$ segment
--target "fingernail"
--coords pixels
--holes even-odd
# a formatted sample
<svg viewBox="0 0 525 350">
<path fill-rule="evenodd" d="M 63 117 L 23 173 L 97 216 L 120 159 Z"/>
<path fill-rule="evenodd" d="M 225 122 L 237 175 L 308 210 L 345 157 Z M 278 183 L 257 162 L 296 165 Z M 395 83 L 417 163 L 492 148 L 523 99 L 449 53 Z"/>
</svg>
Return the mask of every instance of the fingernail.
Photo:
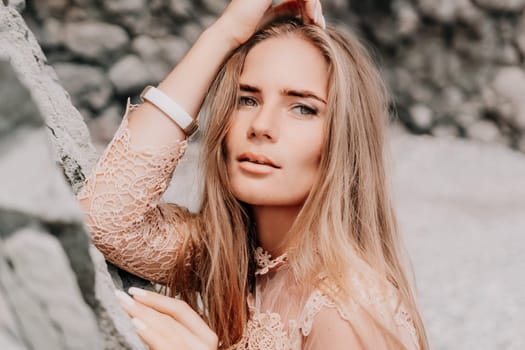
<svg viewBox="0 0 525 350">
<path fill-rule="evenodd" d="M 325 15 L 322 15 L 321 20 L 321 27 L 324 29 L 326 29 L 326 22 L 324 16 Z"/>
<path fill-rule="evenodd" d="M 115 294 L 119 300 L 120 301 L 126 305 L 131 306 L 133 306 L 135 302 L 134 301 L 130 296 L 123 292 L 119 290 L 115 290 Z"/>
<path fill-rule="evenodd" d="M 140 320 L 137 318 L 132 318 L 131 321 L 135 328 L 139 329 L 140 330 L 144 330 L 146 329 L 146 325 Z"/>
<path fill-rule="evenodd" d="M 144 296 L 146 295 L 146 291 L 142 289 L 134 287 L 132 287 L 128 289 L 128 293 L 135 296 Z"/>
</svg>

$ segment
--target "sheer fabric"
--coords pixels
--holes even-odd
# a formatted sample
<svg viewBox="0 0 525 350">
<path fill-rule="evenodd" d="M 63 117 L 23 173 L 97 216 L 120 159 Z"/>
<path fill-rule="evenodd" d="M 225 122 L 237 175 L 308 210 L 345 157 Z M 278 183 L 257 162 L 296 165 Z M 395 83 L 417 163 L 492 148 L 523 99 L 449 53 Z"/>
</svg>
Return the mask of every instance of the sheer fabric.
<svg viewBox="0 0 525 350">
<path fill-rule="evenodd" d="M 172 203 L 160 203 L 160 199 L 172 178 L 173 172 L 187 145 L 186 141 L 174 141 L 162 147 L 150 147 L 136 144 L 128 126 L 130 112 L 135 106 L 128 101 L 126 112 L 115 135 L 77 196 L 85 213 L 86 223 L 90 229 L 92 242 L 105 256 L 107 260 L 132 273 L 154 282 L 165 284 L 168 280 L 168 272 L 172 270 L 181 244 L 192 220 L 199 220 L 198 216 Z M 259 349 L 357 349 L 361 347 L 352 322 L 359 322 L 361 318 L 349 314 L 319 290 L 295 279 L 285 255 L 273 258 L 261 248 L 256 248 L 255 256 L 257 266 L 255 293 L 248 296 L 250 315 L 243 337 L 232 349 L 254 350 Z M 353 285 L 360 290 L 365 302 L 392 313 L 396 329 L 405 346 L 409 349 L 418 349 L 417 336 L 412 321 L 402 306 L 396 304 L 396 294 L 384 295 L 373 292 L 373 288 L 366 280 L 356 279 Z M 370 333 L 372 339 L 376 336 Z"/>
</svg>

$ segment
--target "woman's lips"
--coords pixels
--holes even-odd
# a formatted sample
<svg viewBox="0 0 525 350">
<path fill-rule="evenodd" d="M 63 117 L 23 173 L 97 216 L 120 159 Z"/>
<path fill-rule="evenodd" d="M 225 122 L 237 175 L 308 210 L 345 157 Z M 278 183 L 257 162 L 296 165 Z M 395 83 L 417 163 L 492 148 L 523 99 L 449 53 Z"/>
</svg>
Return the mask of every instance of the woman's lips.
<svg viewBox="0 0 525 350">
<path fill-rule="evenodd" d="M 256 174 L 267 174 L 277 169 L 280 169 L 280 166 L 276 165 L 271 159 L 264 155 L 247 152 L 248 153 L 244 153 L 237 157 L 239 163 L 239 167 L 244 171 Z"/>
</svg>

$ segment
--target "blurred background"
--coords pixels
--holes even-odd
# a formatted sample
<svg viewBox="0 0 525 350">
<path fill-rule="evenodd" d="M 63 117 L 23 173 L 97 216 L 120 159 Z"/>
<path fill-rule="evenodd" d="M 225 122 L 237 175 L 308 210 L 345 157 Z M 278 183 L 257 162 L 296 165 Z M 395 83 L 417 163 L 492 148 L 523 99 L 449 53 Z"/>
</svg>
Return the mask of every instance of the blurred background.
<svg viewBox="0 0 525 350">
<path fill-rule="evenodd" d="M 415 273 L 416 290 L 432 349 L 525 349 L 525 116 L 525 0 L 322 0 L 327 24 L 345 27 L 357 32 L 375 57 L 392 96 L 392 113 L 389 136 L 393 191 L 401 227 Z M 203 30 L 217 18 L 229 1 L 221 0 L 51 0 L 23 1 L 6 1 L 21 9 L 21 13 L 89 129 L 93 143 L 99 153 L 106 147 L 120 123 L 128 95 L 134 102 L 145 85 L 158 83 L 178 62 Z M 189 185 L 169 189 L 165 198 L 195 207 L 195 169 L 193 160 L 198 152 L 195 145 L 177 170 L 175 178 Z"/>
<path fill-rule="evenodd" d="M 396 124 L 411 133 L 448 137 L 466 138 L 504 145 L 525 152 L 525 99 L 521 97 L 525 89 L 525 73 L 523 69 L 525 50 L 525 18 L 522 14 L 525 0 L 326 0 L 322 2 L 329 24 L 353 28 L 367 43 L 381 67 L 393 95 L 398 118 Z M 40 0 L 28 1 L 23 15 L 72 98 L 102 145 L 109 140 L 122 112 L 125 98 L 139 94 L 145 84 L 159 82 L 180 59 L 202 31 L 220 15 L 228 0 Z"/>
</svg>

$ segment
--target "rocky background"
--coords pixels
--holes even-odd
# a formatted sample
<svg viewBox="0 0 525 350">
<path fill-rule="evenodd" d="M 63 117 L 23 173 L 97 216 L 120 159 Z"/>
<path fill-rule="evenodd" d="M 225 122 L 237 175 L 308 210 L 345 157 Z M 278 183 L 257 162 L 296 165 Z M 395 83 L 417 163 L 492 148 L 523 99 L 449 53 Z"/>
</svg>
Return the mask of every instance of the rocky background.
<svg viewBox="0 0 525 350">
<path fill-rule="evenodd" d="M 114 288 L 125 288 L 131 284 L 143 286 L 145 282 L 107 266 L 101 253 L 90 244 L 88 228 L 83 223 L 83 213 L 74 195 L 99 157 L 90 139 L 88 129 L 79 112 L 71 103 L 68 93 L 63 89 L 53 68 L 46 64 L 46 59 L 34 36 L 14 7 L 6 7 L 0 1 L 0 350 L 128 349 L 141 350 L 146 348 L 135 333 L 129 319 L 122 310 L 114 295 Z"/>
<path fill-rule="evenodd" d="M 525 100 L 520 96 L 525 89 L 524 57 L 525 53 L 525 0 L 323 0 L 328 23 L 352 27 L 366 39 L 377 56 L 393 96 L 396 123 L 411 133 L 475 139 L 486 142 L 503 144 L 525 152 Z M 227 0 L 40 0 L 26 2 L 23 16 L 35 34 L 46 55 L 97 139 L 96 144 L 99 150 L 109 141 L 120 119 L 126 97 L 137 95 L 146 84 L 159 82 L 180 59 L 201 32 L 214 20 L 227 4 Z M 3 0 L 22 6 L 23 0 Z"/>
<path fill-rule="evenodd" d="M 525 53 L 524 0 L 466 0 L 362 1 L 324 0 L 328 22 L 351 26 L 365 38 L 377 56 L 393 94 L 397 116 L 391 132 L 393 180 L 400 223 L 415 270 L 417 290 L 432 349 L 525 349 L 525 298 L 524 260 L 525 242 L 525 159 L 523 142 L 525 113 L 523 58 Z M 74 196 L 120 122 L 126 97 L 137 95 L 145 84 L 158 82 L 172 68 L 204 28 L 215 19 L 227 2 L 222 0 L 150 0 L 40 0 L 26 3 L 22 0 L 0 1 L 0 349 L 145 349 L 113 296 L 113 288 L 144 283 L 106 265 L 100 253 L 89 243 L 89 233 L 82 223 L 82 213 Z M 195 159 L 199 146 L 192 143 L 173 180 L 180 185 L 170 187 L 164 198 L 194 208 L 197 199 Z M 192 192 L 179 190 L 193 186 Z"/>
</svg>

